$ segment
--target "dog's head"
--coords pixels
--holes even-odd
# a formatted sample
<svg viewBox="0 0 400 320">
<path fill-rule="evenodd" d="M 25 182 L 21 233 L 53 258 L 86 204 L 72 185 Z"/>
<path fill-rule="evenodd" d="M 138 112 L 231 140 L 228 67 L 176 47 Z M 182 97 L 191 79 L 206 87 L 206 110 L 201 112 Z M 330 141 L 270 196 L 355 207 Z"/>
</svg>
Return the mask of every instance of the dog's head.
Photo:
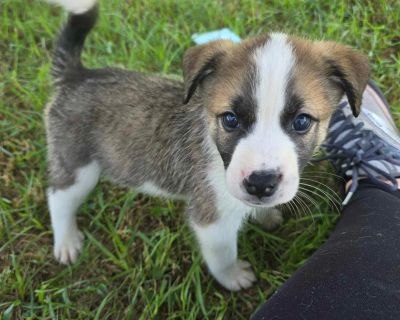
<svg viewBox="0 0 400 320">
<path fill-rule="evenodd" d="M 345 94 L 355 116 L 359 114 L 363 90 L 366 86 L 369 74 L 367 59 L 352 49 L 332 42 L 314 42 L 280 34 L 271 34 L 267 36 L 250 39 L 237 44 L 223 40 L 191 48 L 186 52 L 183 63 L 185 88 L 185 104 L 192 100 L 206 107 L 210 134 L 222 158 L 226 172 L 226 180 L 228 189 L 233 196 L 250 205 L 268 207 L 287 202 L 293 198 L 298 190 L 300 173 L 313 154 L 316 148 L 324 139 L 331 116 L 341 99 Z"/>
</svg>

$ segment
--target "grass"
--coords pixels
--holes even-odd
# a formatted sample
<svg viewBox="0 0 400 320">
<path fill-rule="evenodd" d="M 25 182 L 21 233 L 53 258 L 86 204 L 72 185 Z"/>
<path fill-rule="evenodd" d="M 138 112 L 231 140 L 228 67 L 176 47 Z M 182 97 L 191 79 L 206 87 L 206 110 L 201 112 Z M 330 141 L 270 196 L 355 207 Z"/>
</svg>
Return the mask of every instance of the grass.
<svg viewBox="0 0 400 320">
<path fill-rule="evenodd" d="M 148 197 L 113 186 L 106 182 L 101 183 L 82 208 L 78 218 L 86 237 L 83 253 L 77 263 L 70 267 L 58 266 L 52 258 L 52 239 L 45 199 L 46 179 L 45 134 L 42 118 L 43 109 L 51 91 L 49 72 L 53 41 L 65 16 L 62 11 L 43 2 L 22 0 L 1 0 L 0 5 L 0 283 L 0 319 L 247 319 L 324 241 L 333 227 L 338 214 L 324 201 L 318 199 L 310 214 L 299 216 L 289 215 L 284 225 L 272 233 L 266 233 L 257 226 L 248 224 L 240 236 L 240 256 L 252 262 L 259 280 L 253 288 L 239 293 L 229 293 L 215 283 L 203 265 L 193 237 L 183 218 L 183 204 Z M 400 28 L 400 1 L 298 1 L 290 0 L 270 2 L 256 1 L 215 1 L 209 0 L 183 1 L 120 1 L 102 1 L 100 22 L 88 40 L 84 54 L 84 61 L 89 66 L 122 66 L 141 71 L 180 75 L 180 63 L 184 50 L 192 45 L 191 34 L 228 26 L 242 37 L 278 30 L 314 38 L 335 40 L 356 47 L 368 55 L 371 62 L 373 78 L 383 87 L 398 122 L 400 107 Z"/>
</svg>

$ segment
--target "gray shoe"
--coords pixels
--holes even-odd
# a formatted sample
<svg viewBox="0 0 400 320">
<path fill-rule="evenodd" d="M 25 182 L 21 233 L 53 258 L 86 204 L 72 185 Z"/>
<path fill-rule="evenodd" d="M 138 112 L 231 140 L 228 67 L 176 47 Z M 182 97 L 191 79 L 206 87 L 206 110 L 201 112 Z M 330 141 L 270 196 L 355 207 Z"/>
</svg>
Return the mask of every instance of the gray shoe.
<svg viewBox="0 0 400 320">
<path fill-rule="evenodd" d="M 364 93 L 360 115 L 356 119 L 353 115 L 347 101 L 342 102 L 337 112 L 333 115 L 325 142 L 322 146 L 326 153 L 325 157 L 320 159 L 330 159 L 338 174 L 344 177 L 347 181 L 352 179 L 352 184 L 342 205 L 347 204 L 358 186 L 358 180 L 365 177 L 385 189 L 393 191 L 398 188 L 396 178 L 400 177 L 400 134 L 390 114 L 388 103 L 375 83 L 370 81 Z"/>
</svg>

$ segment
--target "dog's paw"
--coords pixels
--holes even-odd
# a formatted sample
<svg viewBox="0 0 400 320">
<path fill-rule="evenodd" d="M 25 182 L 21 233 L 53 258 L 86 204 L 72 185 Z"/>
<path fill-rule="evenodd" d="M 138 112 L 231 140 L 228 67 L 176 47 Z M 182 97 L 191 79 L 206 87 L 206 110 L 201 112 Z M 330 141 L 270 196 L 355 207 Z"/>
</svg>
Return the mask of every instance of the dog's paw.
<svg viewBox="0 0 400 320">
<path fill-rule="evenodd" d="M 62 264 L 68 265 L 76 261 L 82 248 L 84 236 L 78 229 L 74 230 L 70 230 L 70 232 L 60 239 L 55 238 L 54 249 L 54 255 L 56 260 Z"/>
<path fill-rule="evenodd" d="M 249 288 L 256 279 L 254 272 L 251 270 L 251 266 L 249 262 L 241 260 L 237 260 L 234 264 L 223 270 L 214 275 L 218 282 L 227 289 L 233 291 L 240 291 L 238 290 Z"/>
<path fill-rule="evenodd" d="M 269 209 L 261 210 L 257 211 L 255 216 L 254 218 L 258 224 L 260 224 L 265 230 L 269 231 L 274 229 L 283 223 L 283 217 L 281 211 L 275 208 L 267 208 Z"/>
</svg>

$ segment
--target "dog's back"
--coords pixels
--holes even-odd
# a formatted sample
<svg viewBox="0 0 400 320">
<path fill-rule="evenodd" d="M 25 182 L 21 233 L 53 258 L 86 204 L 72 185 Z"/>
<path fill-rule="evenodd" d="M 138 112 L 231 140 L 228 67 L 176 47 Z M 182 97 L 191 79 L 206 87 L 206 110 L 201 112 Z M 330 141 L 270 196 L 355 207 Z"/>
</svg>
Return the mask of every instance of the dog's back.
<svg viewBox="0 0 400 320">
<path fill-rule="evenodd" d="M 179 81 L 116 68 L 90 69 L 84 67 L 81 61 L 81 54 L 86 36 L 94 26 L 98 16 L 98 8 L 95 3 L 92 8 L 80 14 L 71 13 L 59 36 L 54 53 L 52 72 L 54 83 L 54 95 L 46 110 L 46 123 L 48 143 L 49 179 L 51 188 L 64 188 L 74 183 L 76 170 L 95 161 L 100 167 L 102 172 L 112 180 L 122 185 L 133 187 L 142 187 L 144 183 L 150 180 L 159 185 L 170 195 L 184 193 L 187 180 L 182 176 L 183 168 L 176 165 L 180 157 L 191 157 L 191 152 L 182 155 L 181 149 L 190 144 L 196 152 L 196 143 L 189 141 L 192 135 L 187 134 L 188 130 L 202 130 L 196 124 L 188 123 L 194 121 L 187 112 L 188 107 L 183 105 L 183 83 Z M 169 179 L 158 177 L 159 172 L 170 175 Z"/>
</svg>

